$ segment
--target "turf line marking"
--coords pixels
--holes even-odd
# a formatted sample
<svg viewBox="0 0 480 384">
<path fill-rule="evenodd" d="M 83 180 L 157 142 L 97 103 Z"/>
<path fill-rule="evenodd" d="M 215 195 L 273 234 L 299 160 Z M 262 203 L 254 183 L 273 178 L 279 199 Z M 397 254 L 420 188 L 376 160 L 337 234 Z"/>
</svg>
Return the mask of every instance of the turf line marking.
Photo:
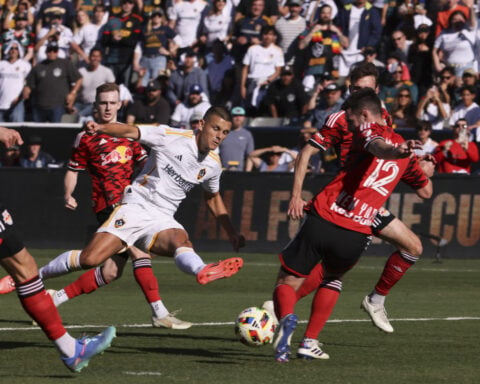
<svg viewBox="0 0 480 384">
<path fill-rule="evenodd" d="M 159 376 L 162 374 L 159 372 L 150 372 L 146 371 L 142 372 L 124 371 L 125 372 L 121 372 L 126 375 L 139 376 Z"/>
<path fill-rule="evenodd" d="M 465 321 L 472 320 L 476 321 L 480 320 L 480 317 L 446 317 L 444 318 L 408 318 L 388 319 L 392 322 L 416 322 L 423 321 L 421 322 L 436 321 Z M 371 319 L 333 319 L 328 321 L 328 323 L 356 323 L 371 322 Z M 228 326 L 236 324 L 232 321 L 227 322 L 215 322 L 193 323 L 193 326 Z M 16 331 L 39 330 L 40 327 L 32 326 L 30 327 L 6 327 L 0 328 L 0 331 Z M 152 328 L 152 326 L 149 322 L 148 324 L 124 324 L 114 325 L 118 328 Z M 108 327 L 105 325 L 69 325 L 64 328 L 71 329 L 102 328 Z M 303 324 L 307 323 L 307 320 L 300 320 L 299 323 Z"/>
</svg>

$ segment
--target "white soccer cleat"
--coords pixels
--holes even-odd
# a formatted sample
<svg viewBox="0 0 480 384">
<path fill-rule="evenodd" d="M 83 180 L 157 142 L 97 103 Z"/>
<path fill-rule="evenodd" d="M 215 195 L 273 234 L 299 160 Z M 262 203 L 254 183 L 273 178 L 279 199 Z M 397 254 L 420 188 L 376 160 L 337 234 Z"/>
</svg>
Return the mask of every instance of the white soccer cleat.
<svg viewBox="0 0 480 384">
<path fill-rule="evenodd" d="M 320 348 L 321 344 L 318 340 L 309 338 L 304 338 L 299 347 L 297 353 L 297 357 L 308 360 L 315 359 L 329 359 L 330 356 L 326 353 Z"/>
<path fill-rule="evenodd" d="M 387 313 L 383 304 L 374 304 L 370 302 L 368 294 L 362 301 L 361 307 L 370 317 L 374 325 L 378 328 L 384 332 L 393 334 L 394 330 L 389 321 L 387 315 Z"/>
<path fill-rule="evenodd" d="M 278 324 L 278 320 L 275 313 L 274 307 L 274 303 L 272 300 L 268 300 L 263 303 L 262 308 L 266 310 L 272 317 L 273 318 L 275 323 Z"/>
<path fill-rule="evenodd" d="M 162 318 L 160 318 L 153 316 L 152 319 L 152 326 L 156 328 L 163 328 L 174 329 L 178 330 L 189 329 L 193 324 L 190 322 L 184 321 L 179 319 L 174 316 L 179 312 L 175 311 Z"/>
</svg>

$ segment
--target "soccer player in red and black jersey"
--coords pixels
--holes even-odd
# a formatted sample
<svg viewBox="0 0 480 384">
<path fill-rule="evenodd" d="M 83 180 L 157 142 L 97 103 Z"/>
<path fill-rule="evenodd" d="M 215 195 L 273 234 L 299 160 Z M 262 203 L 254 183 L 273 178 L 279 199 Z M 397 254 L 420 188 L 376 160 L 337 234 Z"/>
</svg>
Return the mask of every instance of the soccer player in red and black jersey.
<svg viewBox="0 0 480 384">
<path fill-rule="evenodd" d="M 343 275 L 355 265 L 363 251 L 370 243 L 373 223 L 377 214 L 400 180 L 406 181 L 422 199 L 430 197 L 432 192 L 431 182 L 415 157 L 410 157 L 417 144 L 413 141 L 405 141 L 388 126 L 382 116 L 381 104 L 373 89 L 368 88 L 354 92 L 346 102 L 345 111 L 348 125 L 355 130 L 347 161 L 344 168 L 308 205 L 307 216 L 296 236 L 280 254 L 281 268 L 274 293 L 275 309 L 280 320 L 279 331 L 274 343 L 276 359 L 281 362 L 288 361 L 290 353 L 290 340 L 298 320 L 294 312 L 294 306 L 298 299 L 296 291 L 318 262 L 323 267 L 323 280 L 314 297 L 309 324 L 298 352 L 299 357 L 325 359 L 330 357 L 320 349 L 317 338 L 334 307 L 341 291 Z M 321 149 L 313 145 L 307 145 L 300 153 L 296 166 L 292 196 L 297 203 L 289 206 L 289 217 L 298 218 L 303 216 L 305 203 L 301 198 L 302 187 L 308 160 Z"/>
<path fill-rule="evenodd" d="M 115 335 L 115 327 L 109 327 L 97 336 L 78 339 L 73 338 L 65 329 L 59 314 L 50 297 L 46 292 L 42 281 L 39 276 L 37 266 L 34 259 L 16 233 L 13 218 L 5 207 L 0 202 L 0 264 L 6 270 L 16 286 L 18 297 L 24 309 L 39 325 L 45 334 L 55 345 L 59 351 L 63 362 L 70 370 L 78 372 L 87 365 L 92 357 L 104 351 L 110 344 Z M 0 142 L 6 146 L 21 145 L 23 141 L 19 133 L 14 130 L 0 127 Z"/>
<path fill-rule="evenodd" d="M 362 303 L 362 307 L 369 315 L 375 325 L 383 331 L 389 333 L 394 331 L 388 319 L 384 306 L 384 301 L 391 288 L 403 277 L 406 272 L 418 259 L 423 251 L 420 239 L 406 225 L 387 210 L 380 209 L 373 224 L 373 233 L 378 237 L 394 245 L 398 248 L 388 259 L 381 276 L 371 293 L 365 297 Z M 340 146 L 341 165 L 344 166 L 352 144 L 352 134 L 348 129 L 345 109 L 329 116 L 324 125 L 311 139 L 310 144 L 322 150 L 326 150 L 331 147 Z M 354 68 L 350 75 L 350 90 L 352 94 L 361 89 L 370 88 L 378 91 L 378 72 L 375 66 L 369 62 Z M 300 299 L 318 288 L 323 279 L 322 265 L 319 263 L 297 291 L 297 297 Z M 305 203 L 300 196 L 291 198 L 289 212 L 301 212 Z M 382 108 L 382 117 L 386 122 L 391 127 L 391 118 L 385 108 Z M 420 162 L 431 169 L 431 162 Z M 300 218 L 294 215 L 292 219 Z"/>
<path fill-rule="evenodd" d="M 73 210 L 77 209 L 77 202 L 72 195 L 76 186 L 79 172 L 87 170 L 91 176 L 93 208 L 99 224 L 103 224 L 109 217 L 115 206 L 119 204 L 126 186 L 130 185 L 134 171 L 135 165 L 142 166 L 148 154 L 138 142 L 124 138 L 117 138 L 101 133 L 92 136 L 82 131 L 77 136 L 72 154 L 64 180 L 64 198 L 66 208 Z M 63 289 L 56 292 L 53 296 L 54 301 L 57 306 L 68 300 L 85 293 L 90 293 L 120 277 L 129 255 L 132 257 L 132 262 L 135 279 L 141 288 L 152 310 L 152 326 L 176 329 L 188 329 L 192 324 L 176 318 L 168 311 L 160 297 L 158 287 L 158 282 L 153 272 L 151 261 L 151 256 L 135 247 L 130 247 L 127 251 L 116 255 L 109 259 L 100 267 L 87 271 L 77 280 Z M 97 123 L 108 123 L 117 121 L 117 113 L 121 106 L 119 99 L 119 89 L 117 85 L 112 83 L 105 83 L 97 88 L 97 92 L 95 106 Z M 41 277 L 45 279 L 52 277 L 45 274 L 45 269 L 40 268 Z M 73 254 L 81 251 L 67 251 Z"/>
</svg>

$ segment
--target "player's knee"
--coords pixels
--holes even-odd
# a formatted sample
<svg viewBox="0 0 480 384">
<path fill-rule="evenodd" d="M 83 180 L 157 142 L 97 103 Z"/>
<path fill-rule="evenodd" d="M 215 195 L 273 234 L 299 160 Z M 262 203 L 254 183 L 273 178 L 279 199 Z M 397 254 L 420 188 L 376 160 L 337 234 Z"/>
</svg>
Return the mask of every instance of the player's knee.
<svg viewBox="0 0 480 384">
<path fill-rule="evenodd" d="M 410 239 L 410 242 L 407 247 L 402 247 L 401 251 L 402 250 L 418 258 L 422 255 L 423 251 L 423 247 L 421 241 L 418 237 L 414 237 L 416 238 Z"/>
<path fill-rule="evenodd" d="M 103 278 L 106 283 L 109 283 L 120 278 L 122 274 L 122 271 L 117 269 L 109 269 L 105 270 L 102 270 L 102 274 Z"/>
</svg>

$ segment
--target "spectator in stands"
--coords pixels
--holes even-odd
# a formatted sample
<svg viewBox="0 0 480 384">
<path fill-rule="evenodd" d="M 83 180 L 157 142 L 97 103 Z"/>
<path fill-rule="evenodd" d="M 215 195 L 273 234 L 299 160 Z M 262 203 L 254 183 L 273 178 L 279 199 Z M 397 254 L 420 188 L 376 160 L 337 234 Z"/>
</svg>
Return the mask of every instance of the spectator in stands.
<svg viewBox="0 0 480 384">
<path fill-rule="evenodd" d="M 235 22 L 233 30 L 232 45 L 231 53 L 238 65 L 241 65 L 244 57 L 248 49 L 251 45 L 257 45 L 261 43 L 261 31 L 264 26 L 271 25 L 273 24 L 270 18 L 264 14 L 265 6 L 264 0 L 252 0 L 248 12 L 244 13 L 238 13 L 239 17 Z"/>
<path fill-rule="evenodd" d="M 457 79 L 455 75 L 455 70 L 452 66 L 447 66 L 440 71 L 439 78 L 439 82 L 438 86 L 442 91 L 447 93 L 449 97 L 449 101 L 450 105 L 455 105 L 457 101 L 458 97 L 457 98 L 458 91 L 457 93 L 458 88 L 457 83 L 458 83 Z"/>
<path fill-rule="evenodd" d="M 298 46 L 297 41 L 298 37 L 306 28 L 306 19 L 301 15 L 302 7 L 302 0 L 287 0 L 287 2 L 289 13 L 285 16 L 278 19 L 275 25 L 280 40 L 278 44 L 284 53 L 286 63 L 293 66 L 298 56 Z M 301 64 L 301 60 L 297 61 Z"/>
<path fill-rule="evenodd" d="M 470 15 L 470 7 L 466 5 L 459 4 L 460 0 L 447 0 L 445 5 L 445 9 L 437 13 L 436 24 L 435 36 L 438 37 L 442 31 L 446 30 L 449 26 L 451 14 L 459 10 L 463 14 L 465 19 L 469 19 Z M 473 4 L 473 0 L 463 0 L 464 3 L 469 4 Z"/>
<path fill-rule="evenodd" d="M 70 28 L 70 30 L 73 26 L 73 22 L 75 17 L 75 11 L 74 6 L 72 1 L 60 0 L 47 0 L 42 2 L 36 16 L 37 23 L 36 21 L 35 31 L 37 35 L 42 28 L 47 27 L 51 25 L 51 21 L 53 16 L 59 14 L 61 15 L 61 24 Z"/>
<path fill-rule="evenodd" d="M 438 72 L 446 66 L 454 66 L 456 75 L 459 79 L 466 68 L 473 68 L 475 61 L 475 55 L 474 48 L 476 41 L 476 17 L 472 10 L 472 16 L 468 22 L 463 12 L 459 10 L 451 13 L 449 20 L 449 25 L 448 29 L 443 30 L 441 34 L 436 38 L 432 54 L 434 66 L 435 70 Z"/>
<path fill-rule="evenodd" d="M 33 67 L 26 80 L 26 85 L 23 91 L 23 97 L 26 101 L 32 96 L 32 106 L 33 120 L 36 122 L 60 122 L 66 108 L 69 111 L 73 109 L 73 104 L 82 83 L 82 77 L 76 68 L 69 60 L 58 58 L 58 44 L 54 41 L 49 43 L 46 50 L 47 59 L 38 64 Z"/>
<path fill-rule="evenodd" d="M 79 62 L 76 66 L 82 67 L 89 63 L 89 59 L 90 51 L 96 46 L 98 39 L 101 25 L 92 23 L 88 14 L 85 10 L 79 9 L 77 12 L 73 40 L 76 44 L 72 45 L 73 51 L 77 53 Z"/>
<path fill-rule="evenodd" d="M 434 156 L 437 163 L 437 169 L 439 173 L 459 173 L 470 174 L 472 163 L 479 161 L 479 156 L 478 149 L 475 143 L 469 140 L 468 122 L 464 119 L 458 119 L 453 126 L 453 138 L 441 141 L 434 151 Z"/>
<path fill-rule="evenodd" d="M 352 67 L 353 68 L 357 66 L 361 65 L 364 63 L 373 63 L 379 72 L 379 73 L 383 72 L 385 68 L 385 64 L 381 61 L 377 59 L 378 53 L 377 54 L 377 49 L 373 47 L 366 47 L 363 51 L 364 60 L 360 62 L 355 63 Z"/>
<path fill-rule="evenodd" d="M 190 87 L 189 94 L 187 101 L 181 103 L 177 105 L 171 117 L 171 122 L 170 124 L 174 127 L 189 129 L 191 128 L 189 124 L 192 115 L 196 114 L 200 114 L 203 116 L 207 110 L 212 106 L 208 101 L 202 99 L 202 95 L 204 91 L 200 84 L 195 84 Z"/>
<path fill-rule="evenodd" d="M 131 125 L 136 124 L 168 124 L 171 112 L 170 106 L 167 100 L 162 95 L 162 86 L 158 80 L 150 80 L 145 89 L 146 94 L 144 99 L 134 101 L 133 105 L 129 106 L 126 113 L 126 123 Z"/>
<path fill-rule="evenodd" d="M 57 12 L 58 13 L 52 13 L 50 17 L 49 16 L 50 23 L 43 26 L 38 33 L 37 38 L 38 39 L 35 45 L 36 62 L 40 62 L 46 59 L 46 49 L 49 42 L 56 41 L 58 45 L 59 49 L 58 57 L 62 59 L 70 58 L 70 50 L 71 46 L 75 46 L 75 51 L 80 49 L 73 40 L 73 33 L 70 28 L 62 24 L 62 14 Z"/>
<path fill-rule="evenodd" d="M 465 70 L 464 71 L 462 75 L 462 86 L 472 86 L 474 87 L 476 91 L 476 96 L 475 101 L 478 105 L 480 102 L 480 85 L 478 82 L 478 74 L 474 69 L 470 68 L 469 68 Z"/>
<path fill-rule="evenodd" d="M 201 50 L 205 55 L 211 52 L 214 42 L 219 40 L 223 43 L 227 43 L 229 41 L 231 30 L 233 27 L 231 8 L 226 6 L 226 0 L 214 0 L 212 5 L 203 11 L 198 31 L 198 41 L 201 46 Z"/>
<path fill-rule="evenodd" d="M 190 123 L 189 121 L 190 127 L 190 128 L 192 131 L 196 131 L 200 128 L 201 122 L 203 119 L 203 115 L 200 114 L 196 112 L 190 118 Z"/>
<path fill-rule="evenodd" d="M 410 49 L 413 43 L 413 40 L 408 40 L 406 35 L 403 30 L 398 29 L 393 31 L 391 38 L 393 43 L 393 49 L 391 53 L 395 55 L 403 62 L 407 62 L 408 60 Z"/>
<path fill-rule="evenodd" d="M 82 83 L 81 88 L 75 103 L 75 110 L 81 121 L 87 120 L 93 116 L 93 104 L 95 100 L 96 92 L 97 87 L 105 83 L 115 83 L 115 77 L 111 69 L 101 64 L 103 58 L 101 49 L 97 48 L 93 48 L 89 53 L 88 66 L 79 68 L 79 72 L 82 77 Z"/>
<path fill-rule="evenodd" d="M 417 111 L 416 115 L 418 119 L 429 122 L 434 130 L 441 130 L 444 128 L 444 124 L 450 117 L 451 110 L 448 93 L 444 89 L 434 84 L 421 99 L 417 107 Z"/>
<path fill-rule="evenodd" d="M 433 35 L 431 27 L 425 24 L 421 24 L 416 30 L 416 34 L 414 41 L 409 50 L 407 61 L 410 69 L 411 81 L 418 86 L 420 95 L 424 95 L 429 88 L 433 85 L 433 73 L 432 69 L 433 63 L 432 55 L 433 41 Z"/>
<path fill-rule="evenodd" d="M 295 78 L 293 68 L 289 66 L 286 66 L 282 68 L 279 79 L 270 84 L 263 102 L 269 110 L 271 117 L 285 117 L 290 119 L 290 124 L 298 123 L 301 117 L 307 112 L 309 99 L 301 82 Z"/>
<path fill-rule="evenodd" d="M 432 129 L 432 125 L 426 121 L 422 121 L 418 120 L 415 125 L 416 132 L 417 136 L 417 140 L 421 141 L 422 147 L 421 149 L 416 149 L 415 152 L 417 156 L 422 156 L 428 154 L 432 154 L 438 145 L 438 143 L 431 138 Z"/>
<path fill-rule="evenodd" d="M 480 119 L 480 107 L 474 100 L 476 96 L 476 90 L 474 86 L 464 86 L 460 88 L 460 94 L 462 102 L 454 109 L 450 118 L 450 125 L 454 125 L 456 121 L 460 119 L 464 119 L 467 123 L 470 128 L 476 127 L 477 123 Z"/>
<path fill-rule="evenodd" d="M 115 76 L 117 84 L 121 84 L 130 85 L 134 52 L 135 47 L 139 39 L 143 20 L 139 15 L 133 12 L 134 6 L 134 0 L 121 0 L 121 11 L 119 14 L 111 15 L 107 23 L 102 29 L 102 33 L 100 39 L 100 43 L 103 50 L 104 64 L 112 70 Z"/>
<path fill-rule="evenodd" d="M 408 88 L 401 88 L 395 97 L 395 100 L 392 108 L 391 115 L 393 120 L 394 128 L 409 128 L 413 129 L 415 125 L 416 121 L 416 106 L 413 102 L 411 93 Z"/>
<path fill-rule="evenodd" d="M 148 24 L 143 28 L 137 48 L 135 50 L 134 69 L 137 73 L 144 69 L 142 85 L 145 86 L 152 80 L 156 79 L 160 72 L 166 69 L 169 56 L 175 57 L 178 46 L 174 43 L 175 33 L 169 26 L 162 9 L 157 8 L 152 11 Z"/>
<path fill-rule="evenodd" d="M 204 0 L 186 0 L 184 1 L 174 2 L 172 7 L 169 8 L 168 16 L 170 21 L 169 26 L 177 33 L 178 37 L 177 43 L 181 49 L 192 47 L 197 43 L 197 32 L 203 10 L 208 5 Z"/>
<path fill-rule="evenodd" d="M 15 145 L 5 149 L 1 158 L 0 159 L 0 167 L 16 167 L 20 166 L 20 150 L 19 146 Z"/>
<path fill-rule="evenodd" d="M 21 0 L 20 2 L 8 2 L 4 5 L 3 26 L 3 30 L 14 29 L 16 22 L 16 17 L 21 14 L 26 16 L 26 25 L 30 30 L 33 28 L 35 17 L 34 13 L 36 9 L 26 0 Z M 16 3 L 16 7 L 14 4 Z"/>
<path fill-rule="evenodd" d="M 277 34 L 274 27 L 267 25 L 262 28 L 261 33 L 261 44 L 251 46 L 247 51 L 243 60 L 243 65 L 240 84 L 240 95 L 248 107 L 247 114 L 254 114 L 260 108 L 262 100 L 266 93 L 268 86 L 279 77 L 281 69 L 284 65 L 284 58 L 282 50 L 275 44 Z M 248 113 L 250 109 L 253 113 Z"/>
<path fill-rule="evenodd" d="M 298 154 L 308 142 L 317 131 L 317 129 L 313 126 L 309 120 L 305 120 L 300 130 L 297 145 L 291 149 Z M 323 173 L 324 171 L 322 167 L 322 156 L 326 154 L 329 151 L 322 151 L 317 154 L 310 157 L 309 162 L 307 169 L 308 172 L 317 173 Z"/>
<path fill-rule="evenodd" d="M 244 171 L 246 166 L 246 161 L 249 155 L 254 149 L 254 140 L 253 136 L 249 130 L 245 128 L 245 117 L 246 113 L 244 107 L 237 106 L 231 109 L 232 121 L 232 129 L 220 146 L 219 149 L 222 166 L 225 170 L 236 171 Z"/>
<path fill-rule="evenodd" d="M 11 41 L 16 41 L 20 43 L 23 49 L 24 55 L 23 59 L 31 63 L 33 60 L 34 56 L 35 36 L 31 29 L 28 25 L 28 14 L 25 12 L 19 12 L 14 15 L 15 24 L 14 27 L 7 30 L 3 33 L 1 43 L 2 51 L 5 46 Z"/>
<path fill-rule="evenodd" d="M 348 37 L 344 35 L 340 29 L 332 23 L 332 8 L 325 4 L 319 8 L 319 17 L 315 24 L 310 28 L 304 31 L 299 37 L 299 41 L 298 45 L 300 50 L 305 50 L 306 57 L 305 60 L 305 75 L 317 77 L 326 72 L 333 74 L 338 78 L 338 62 L 343 48 L 349 48 L 349 42 Z"/>
<path fill-rule="evenodd" d="M 206 96 L 208 97 L 208 88 L 207 75 L 203 69 L 197 65 L 197 56 L 193 49 L 189 49 L 180 56 L 180 61 L 177 68 L 172 73 L 169 82 L 169 86 L 176 98 L 176 104 L 187 100 L 188 98 L 190 88 L 196 84 L 200 85 L 203 91 L 206 92 Z"/>
<path fill-rule="evenodd" d="M 4 54 L 5 60 L 0 61 L 0 122 L 25 122 L 25 107 L 22 98 L 22 93 L 26 78 L 31 69 L 31 64 L 23 59 L 23 48 L 19 42 L 13 40 L 4 45 Z"/>
<path fill-rule="evenodd" d="M 262 14 L 266 16 L 270 21 L 271 24 L 275 24 L 277 20 L 279 15 L 278 2 L 277 0 L 264 0 L 264 2 Z M 243 17 L 247 16 L 252 9 L 252 4 L 258 0 L 240 0 L 236 8 L 235 20 L 239 20 L 242 16 Z"/>
<path fill-rule="evenodd" d="M 332 10 L 332 19 L 336 18 L 338 14 L 338 8 L 335 0 L 306 0 L 302 5 L 302 14 L 305 18 L 307 22 L 307 25 L 314 25 L 318 21 L 319 17 L 319 9 L 324 5 L 329 5 Z"/>
<path fill-rule="evenodd" d="M 29 137 L 27 145 L 27 152 L 25 156 L 20 159 L 20 165 L 24 168 L 45 168 L 51 165 L 55 164 L 55 159 L 49 154 L 43 151 L 42 150 L 42 137 L 35 135 Z"/>
<path fill-rule="evenodd" d="M 213 60 L 210 61 L 207 67 L 207 74 L 209 89 L 210 98 L 213 105 L 215 105 L 224 100 L 217 100 L 217 96 L 222 88 L 222 83 L 225 77 L 225 73 L 233 68 L 234 60 L 229 54 L 225 45 L 221 40 L 215 40 L 212 45 Z"/>
<path fill-rule="evenodd" d="M 261 172 L 289 172 L 293 170 L 297 153 L 294 151 L 285 147 L 275 145 L 273 146 L 257 149 L 250 153 L 247 160 L 246 171 L 252 171 L 254 168 Z M 288 155 L 289 161 L 282 161 L 281 159 L 284 154 Z"/>
<path fill-rule="evenodd" d="M 342 91 L 340 86 L 333 82 L 325 86 L 322 85 L 322 83 L 318 84 L 310 99 L 308 106 L 308 119 L 313 127 L 319 128 L 323 126 L 327 116 L 328 116 L 339 111 L 344 103 L 344 99 L 342 97 Z"/>
<path fill-rule="evenodd" d="M 225 108 L 230 109 L 234 106 L 242 103 L 241 97 L 238 94 L 238 92 L 235 92 L 237 83 L 235 69 L 233 68 L 226 71 L 222 80 L 220 90 L 216 93 L 212 99 L 212 104 L 227 107 Z"/>
<path fill-rule="evenodd" d="M 377 47 L 380 41 L 382 30 L 380 15 L 378 13 L 367 0 L 353 0 L 353 2 L 345 5 L 339 12 L 337 24 L 342 32 L 348 37 L 348 47 L 342 51 L 340 58 L 339 70 L 339 74 L 342 78 L 348 75 L 351 65 L 363 59 L 362 53 L 366 47 Z"/>
</svg>

